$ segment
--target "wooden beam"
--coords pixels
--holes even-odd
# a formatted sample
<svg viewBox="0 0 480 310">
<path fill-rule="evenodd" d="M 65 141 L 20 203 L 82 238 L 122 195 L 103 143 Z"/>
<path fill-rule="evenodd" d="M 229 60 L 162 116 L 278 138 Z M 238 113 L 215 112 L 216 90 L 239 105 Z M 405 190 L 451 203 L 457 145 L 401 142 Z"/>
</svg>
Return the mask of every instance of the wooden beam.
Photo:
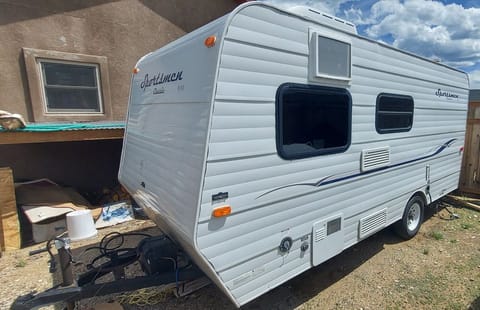
<svg viewBox="0 0 480 310">
<path fill-rule="evenodd" d="M 10 168 L 0 168 L 0 247 L 2 251 L 5 250 L 19 249 L 21 245 L 20 234 L 20 227 L 17 210 L 14 185 L 12 171 Z"/>
<path fill-rule="evenodd" d="M 446 196 L 442 198 L 451 204 L 456 205 L 454 204 L 460 205 L 463 207 L 469 208 L 478 211 L 480 211 L 480 205 L 475 204 L 467 201 L 465 200 L 461 197 L 449 195 Z"/>
<path fill-rule="evenodd" d="M 471 187 L 460 184 L 459 187 L 459 191 L 469 194 L 473 194 L 480 195 L 480 189 L 478 188 Z"/>
<path fill-rule="evenodd" d="M 478 124 L 480 123 L 480 119 L 467 119 L 467 124 Z"/>
<path fill-rule="evenodd" d="M 100 140 L 123 139 L 124 133 L 124 128 L 118 129 L 103 129 L 81 130 L 70 130 L 46 132 L 26 132 L 22 131 L 6 132 L 0 132 L 0 145 L 11 144 L 39 143 L 54 142 L 83 141 Z"/>
</svg>

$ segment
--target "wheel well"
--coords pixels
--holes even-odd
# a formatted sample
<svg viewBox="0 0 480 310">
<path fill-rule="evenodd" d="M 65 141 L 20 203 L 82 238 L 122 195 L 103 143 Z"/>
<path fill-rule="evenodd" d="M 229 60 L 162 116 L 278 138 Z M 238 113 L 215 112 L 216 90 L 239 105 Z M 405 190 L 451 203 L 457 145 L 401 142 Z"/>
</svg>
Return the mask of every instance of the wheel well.
<svg viewBox="0 0 480 310">
<path fill-rule="evenodd" d="M 418 200 L 421 200 L 426 207 L 426 195 L 421 191 L 416 191 L 411 197 L 404 210 L 402 218 L 394 224 L 394 228 L 399 236 L 406 240 L 410 239 L 415 236 L 418 232 L 423 221 L 424 208 L 420 207 Z"/>
<path fill-rule="evenodd" d="M 428 205 L 427 198 L 424 192 L 420 191 L 418 191 L 414 193 L 410 199 L 411 199 L 416 196 L 420 197 L 423 201 L 425 208 Z"/>
</svg>

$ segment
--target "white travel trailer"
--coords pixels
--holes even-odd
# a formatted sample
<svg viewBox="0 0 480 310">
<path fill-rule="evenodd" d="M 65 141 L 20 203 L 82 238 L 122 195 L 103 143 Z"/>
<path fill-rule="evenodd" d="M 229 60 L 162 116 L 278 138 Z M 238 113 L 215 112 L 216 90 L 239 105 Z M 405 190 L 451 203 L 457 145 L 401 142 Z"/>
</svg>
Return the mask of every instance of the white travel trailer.
<svg viewBox="0 0 480 310">
<path fill-rule="evenodd" d="M 239 307 L 297 275 L 321 263 L 376 232 L 394 223 L 402 237 L 412 238 L 421 226 L 425 206 L 457 188 L 463 149 L 469 82 L 466 73 L 357 35 L 355 25 L 309 8 L 297 8 L 287 11 L 262 3 L 250 2 L 238 7 L 231 13 L 142 58 L 136 66 L 132 81 L 127 125 L 119 175 L 120 181 L 162 230 L 180 245 L 211 280 Z"/>
</svg>

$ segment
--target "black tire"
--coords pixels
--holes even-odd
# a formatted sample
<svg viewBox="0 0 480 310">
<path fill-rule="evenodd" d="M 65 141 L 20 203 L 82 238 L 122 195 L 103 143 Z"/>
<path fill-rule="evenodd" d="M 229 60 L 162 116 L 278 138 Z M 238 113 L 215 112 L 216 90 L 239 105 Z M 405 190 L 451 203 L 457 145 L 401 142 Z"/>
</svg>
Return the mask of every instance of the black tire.
<svg viewBox="0 0 480 310">
<path fill-rule="evenodd" d="M 424 210 L 425 204 L 422 198 L 418 196 L 413 196 L 408 202 L 406 206 L 401 220 L 394 224 L 394 229 L 397 234 L 403 239 L 408 240 L 415 236 L 418 232 L 423 222 L 424 214 Z"/>
</svg>

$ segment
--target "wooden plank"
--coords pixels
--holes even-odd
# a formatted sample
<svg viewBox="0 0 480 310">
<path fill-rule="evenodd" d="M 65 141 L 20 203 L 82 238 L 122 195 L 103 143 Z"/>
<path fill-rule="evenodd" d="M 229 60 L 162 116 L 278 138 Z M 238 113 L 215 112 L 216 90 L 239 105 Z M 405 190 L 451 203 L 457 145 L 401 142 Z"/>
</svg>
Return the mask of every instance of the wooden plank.
<svg viewBox="0 0 480 310">
<path fill-rule="evenodd" d="M 15 197 L 15 192 L 12 171 L 10 168 L 0 168 L 0 244 L 1 250 L 6 250 L 19 249 L 21 245 L 20 228 Z"/>
<path fill-rule="evenodd" d="M 480 190 L 479 188 L 469 187 L 462 184 L 461 183 L 458 189 L 459 191 L 470 194 L 475 194 L 480 195 Z"/>
<path fill-rule="evenodd" d="M 449 195 L 448 195 L 443 198 L 444 199 L 451 204 L 456 205 L 454 204 L 460 205 L 463 207 L 469 208 L 478 211 L 480 211 L 480 205 L 475 204 L 467 201 L 463 199 L 460 197 Z"/>
<path fill-rule="evenodd" d="M 478 198 L 474 198 L 466 196 L 459 196 L 450 194 L 449 196 L 455 199 L 457 199 L 472 203 L 478 205 L 480 204 L 480 199 Z"/>
<path fill-rule="evenodd" d="M 467 122 L 467 124 L 476 124 L 480 123 L 480 119 L 468 119 Z"/>
<path fill-rule="evenodd" d="M 459 186 L 461 191 L 471 193 L 480 193 L 480 164 L 479 160 L 480 152 L 480 102 L 476 101 L 475 102 L 471 101 L 468 106 L 468 115 L 465 138 L 464 149 Z"/>
<path fill-rule="evenodd" d="M 461 169 L 459 184 L 459 188 L 463 191 L 465 191 L 464 189 L 468 187 L 469 187 L 468 182 L 470 177 L 471 167 L 472 166 L 470 162 L 469 161 L 469 155 L 471 147 L 472 133 L 472 129 L 473 125 L 471 124 L 467 124 L 466 129 L 464 145 L 464 149 L 462 158 Z"/>
<path fill-rule="evenodd" d="M 83 130 L 71 130 L 47 132 L 0 132 L 0 144 L 14 144 L 35 143 L 56 142 L 79 141 L 100 140 L 123 139 L 124 133 L 124 128 L 118 129 L 105 129 Z"/>
</svg>

